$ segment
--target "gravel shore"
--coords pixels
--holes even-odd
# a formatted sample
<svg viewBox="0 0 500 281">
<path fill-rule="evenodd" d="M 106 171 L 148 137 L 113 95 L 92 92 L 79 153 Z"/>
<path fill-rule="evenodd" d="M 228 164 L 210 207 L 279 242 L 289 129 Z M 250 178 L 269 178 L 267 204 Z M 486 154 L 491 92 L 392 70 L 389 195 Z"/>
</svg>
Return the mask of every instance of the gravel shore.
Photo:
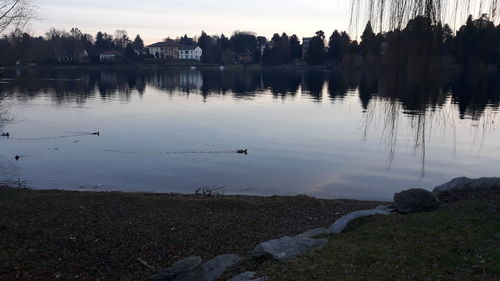
<svg viewBox="0 0 500 281">
<path fill-rule="evenodd" d="M 216 196 L 209 197 L 192 195 L 164 194 L 114 193 L 56 191 L 37 191 L 25 189 L 0 188 L 0 267 L 0 280 L 146 280 L 158 269 L 167 267 L 176 261 L 190 255 L 198 255 L 206 259 L 222 254 L 235 253 L 246 256 L 260 242 L 286 235 L 295 235 L 316 227 L 327 227 L 339 217 L 355 210 L 368 209 L 378 206 L 381 202 L 346 200 L 321 200 L 304 196 L 286 197 Z M 138 259 L 145 261 L 155 269 L 144 266 Z"/>
</svg>

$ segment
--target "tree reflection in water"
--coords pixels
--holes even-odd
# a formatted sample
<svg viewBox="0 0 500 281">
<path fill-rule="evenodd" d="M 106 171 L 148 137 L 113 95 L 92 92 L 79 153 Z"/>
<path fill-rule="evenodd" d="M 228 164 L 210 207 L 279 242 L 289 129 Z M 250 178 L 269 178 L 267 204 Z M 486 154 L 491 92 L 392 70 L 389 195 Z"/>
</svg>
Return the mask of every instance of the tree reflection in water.
<svg viewBox="0 0 500 281">
<path fill-rule="evenodd" d="M 453 136 L 453 155 L 456 151 L 456 120 L 470 119 L 474 122 L 473 127 L 480 153 L 484 140 L 498 121 L 497 111 L 499 107 L 500 91 L 498 75 L 478 69 L 467 70 L 463 72 L 435 70 L 428 75 L 426 81 L 420 78 L 412 79 L 413 74 L 389 69 L 345 70 L 341 72 L 268 70 L 258 71 L 249 70 L 233 71 L 203 70 L 199 71 L 171 69 L 135 68 L 122 67 L 103 69 L 86 68 L 25 70 L 18 72 L 6 72 L 6 76 L 15 79 L 3 87 L 1 99 L 14 98 L 22 101 L 33 99 L 40 95 L 48 96 L 54 102 L 61 105 L 74 104 L 82 106 L 90 99 L 98 98 L 104 101 L 118 98 L 124 101 L 129 101 L 132 95 L 142 96 L 148 87 L 155 89 L 159 94 L 174 95 L 201 95 L 204 100 L 218 96 L 230 96 L 235 99 L 254 99 L 260 96 L 270 94 L 275 99 L 295 98 L 299 90 L 304 98 L 317 102 L 341 102 L 348 95 L 354 93 L 358 95 L 364 116 L 363 125 L 363 137 L 366 141 L 371 133 L 375 131 L 382 136 L 380 142 L 388 147 L 388 166 L 391 167 L 396 155 L 398 140 L 402 133 L 408 131 L 414 150 L 419 156 L 422 168 L 422 177 L 425 173 L 426 149 L 430 141 L 429 136 L 435 127 L 440 128 L 442 134 L 449 134 Z M 0 103 L 0 127 L 7 122 L 5 110 Z M 453 106 L 458 108 L 459 116 L 454 116 Z"/>
<path fill-rule="evenodd" d="M 382 125 L 381 142 L 388 145 L 388 164 L 390 168 L 396 154 L 396 145 L 398 144 L 399 128 L 410 128 L 414 151 L 418 154 L 421 164 L 422 178 L 425 174 L 426 148 L 431 140 L 429 136 L 435 127 L 440 128 L 442 134 L 451 134 L 453 138 L 453 158 L 456 153 L 456 120 L 452 110 L 453 106 L 457 106 L 459 113 L 459 119 L 469 119 L 473 121 L 475 139 L 478 143 L 478 154 L 481 150 L 489 131 L 495 128 L 499 104 L 500 90 L 497 75 L 484 72 L 478 75 L 477 71 L 467 70 L 443 77 L 444 71 L 435 71 L 425 79 L 418 77 L 413 79 L 411 75 L 389 73 L 383 71 L 378 77 L 378 83 L 372 81 L 374 76 L 368 77 L 362 76 L 359 88 L 359 94 L 366 112 L 364 123 L 364 136 L 366 140 L 371 127 Z M 381 98 L 381 102 L 368 104 L 369 99 L 372 95 Z M 406 77 L 402 80 L 394 79 L 401 76 Z M 400 118 L 402 114 L 406 118 Z M 379 122 L 381 116 L 383 121 Z"/>
</svg>

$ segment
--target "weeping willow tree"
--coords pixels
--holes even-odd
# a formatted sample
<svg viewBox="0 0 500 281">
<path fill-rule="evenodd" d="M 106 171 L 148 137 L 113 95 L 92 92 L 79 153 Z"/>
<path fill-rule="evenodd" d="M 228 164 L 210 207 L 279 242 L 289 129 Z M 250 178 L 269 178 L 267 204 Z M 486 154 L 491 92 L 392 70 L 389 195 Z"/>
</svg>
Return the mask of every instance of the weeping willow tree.
<svg viewBox="0 0 500 281">
<path fill-rule="evenodd" d="M 478 18 L 484 14 L 488 14 L 491 20 L 498 24 L 500 9 L 500 0 L 351 0 L 351 28 L 357 29 L 369 21 L 381 32 L 387 30 L 401 29 L 412 19 L 421 16 L 428 18 L 435 24 L 440 23 L 448 23 L 454 26 L 458 23 L 463 23 L 470 14 Z"/>
<path fill-rule="evenodd" d="M 441 88 L 435 85 L 442 73 L 439 68 L 432 67 L 440 64 L 439 48 L 444 24 L 448 24 L 455 29 L 467 21 L 468 16 L 489 20 L 498 25 L 500 14 L 500 0 L 351 0 L 351 18 L 350 27 L 357 32 L 368 23 L 381 33 L 385 33 L 383 37 L 388 46 L 384 70 L 380 76 L 379 84 L 385 84 L 385 89 L 378 88 L 388 96 L 388 102 L 380 109 L 372 108 L 367 109 L 367 117 L 379 115 L 383 116 L 384 138 L 390 147 L 389 164 L 393 161 L 398 141 L 399 116 L 403 111 L 411 122 L 410 127 L 413 133 L 414 149 L 420 155 L 422 167 L 422 177 L 425 173 L 426 148 L 429 141 L 427 132 L 432 131 L 432 124 L 438 121 L 444 122 L 448 117 L 437 114 L 443 108 L 437 107 L 436 111 L 429 110 L 429 105 L 433 99 L 446 97 Z M 409 108 L 401 108 L 401 101 L 414 105 Z M 455 130 L 454 123 L 445 125 Z M 477 74 L 475 70 L 468 73 L 472 73 Z"/>
</svg>

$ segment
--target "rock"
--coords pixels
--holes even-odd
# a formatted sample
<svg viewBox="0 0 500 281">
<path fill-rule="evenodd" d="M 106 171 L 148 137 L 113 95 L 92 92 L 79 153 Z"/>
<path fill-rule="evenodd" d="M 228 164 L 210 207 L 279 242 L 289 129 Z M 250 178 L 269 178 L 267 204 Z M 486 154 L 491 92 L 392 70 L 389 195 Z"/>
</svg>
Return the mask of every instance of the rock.
<svg viewBox="0 0 500 281">
<path fill-rule="evenodd" d="M 228 280 L 229 281 L 263 281 L 267 280 L 267 277 L 255 278 L 256 273 L 254 272 L 247 272 L 240 274 Z"/>
<path fill-rule="evenodd" d="M 336 221 L 335 222 L 328 230 L 329 233 L 332 233 L 337 234 L 342 233 L 353 220 L 363 217 L 378 215 L 388 215 L 392 213 L 390 212 L 385 210 L 373 209 L 371 210 L 366 210 L 356 211 L 345 215 Z"/>
<path fill-rule="evenodd" d="M 163 270 L 151 278 L 152 281 L 214 281 L 220 278 L 226 270 L 239 263 L 244 259 L 240 256 L 235 254 L 219 255 L 213 259 L 208 261 L 202 265 L 200 256 L 192 256 L 182 260 L 172 265 L 170 268 Z"/>
<path fill-rule="evenodd" d="M 171 281 L 169 280 L 178 281 L 199 281 L 204 280 L 203 272 L 203 268 L 201 262 L 201 258 L 197 256 L 192 256 L 177 262 L 167 269 L 163 270 L 151 278 L 152 281 Z"/>
<path fill-rule="evenodd" d="M 301 238 L 312 238 L 317 236 L 320 235 L 328 233 L 328 229 L 324 228 L 316 228 L 303 233 L 296 236 L 294 237 Z"/>
<path fill-rule="evenodd" d="M 432 193 L 438 197 L 443 194 L 446 193 L 468 189 L 483 189 L 500 188 L 500 178 L 490 177 L 492 178 L 484 178 L 472 179 L 464 177 L 459 177 L 461 178 L 456 178 L 442 185 L 435 187 Z"/>
<path fill-rule="evenodd" d="M 211 260 L 204 263 L 203 268 L 204 276 L 206 281 L 213 281 L 219 279 L 223 274 L 225 272 L 230 268 L 241 262 L 244 258 L 240 256 L 235 254 L 227 254 L 218 256 Z"/>
<path fill-rule="evenodd" d="M 412 189 L 404 191 L 395 194 L 394 199 L 394 203 L 395 207 L 399 212 L 404 213 L 415 213 L 431 211 L 438 209 L 440 204 L 438 198 L 430 192 L 426 190 L 422 189 Z"/>
<path fill-rule="evenodd" d="M 264 242 L 260 244 L 253 250 L 252 255 L 258 258 L 273 258 L 279 260 L 291 259 L 304 254 L 312 250 L 325 246 L 329 242 L 325 239 L 317 239 L 298 237 L 292 237 L 286 236 L 280 238 Z"/>
</svg>

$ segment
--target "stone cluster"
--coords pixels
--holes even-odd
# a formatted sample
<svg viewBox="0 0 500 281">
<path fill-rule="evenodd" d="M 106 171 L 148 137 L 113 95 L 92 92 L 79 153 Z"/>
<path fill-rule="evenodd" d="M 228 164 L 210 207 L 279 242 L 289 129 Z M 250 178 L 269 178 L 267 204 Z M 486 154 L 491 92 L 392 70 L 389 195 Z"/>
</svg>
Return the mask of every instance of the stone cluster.
<svg viewBox="0 0 500 281">
<path fill-rule="evenodd" d="M 292 259 L 324 246 L 328 244 L 328 240 L 315 238 L 320 235 L 331 234 L 341 234 L 353 220 L 364 217 L 378 215 L 389 215 L 395 212 L 406 214 L 434 211 L 440 207 L 439 197 L 446 193 L 468 189 L 479 189 L 500 188 L 500 178 L 482 178 L 478 179 L 458 178 L 434 188 L 433 193 L 423 189 L 411 189 L 395 194 L 393 206 L 380 206 L 374 209 L 356 211 L 343 216 L 336 221 L 328 228 L 316 228 L 295 236 L 287 236 L 267 241 L 256 246 L 252 252 L 253 258 L 283 260 Z M 200 257 L 194 256 L 182 260 L 153 276 L 151 281 L 214 281 L 218 279 L 228 270 L 244 260 L 241 256 L 234 254 L 222 255 L 203 263 Z M 266 281 L 267 277 L 256 277 L 256 272 L 245 272 L 231 278 L 227 281 Z"/>
</svg>

